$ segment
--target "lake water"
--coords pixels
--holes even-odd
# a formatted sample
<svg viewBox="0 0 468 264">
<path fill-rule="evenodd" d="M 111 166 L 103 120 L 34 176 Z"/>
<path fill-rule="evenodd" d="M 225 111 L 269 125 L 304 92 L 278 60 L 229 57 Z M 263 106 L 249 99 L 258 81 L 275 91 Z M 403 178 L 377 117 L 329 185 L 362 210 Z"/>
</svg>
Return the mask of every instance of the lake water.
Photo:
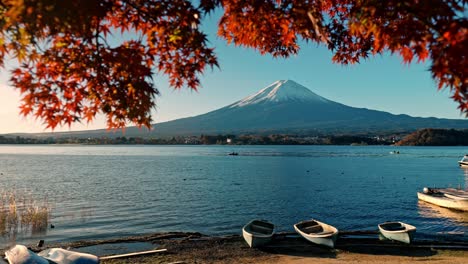
<svg viewBox="0 0 468 264">
<path fill-rule="evenodd" d="M 323 146 L 61 146 L 40 146 L 0 145 L 0 192 L 15 190 L 21 193 L 29 193 L 39 200 L 46 197 L 52 209 L 51 223 L 56 226 L 44 234 L 20 235 L 17 240 L 24 243 L 36 242 L 40 239 L 52 242 L 107 238 L 167 231 L 195 231 L 213 235 L 238 234 L 245 223 L 254 218 L 267 219 L 275 223 L 280 231 L 293 231 L 292 224 L 313 217 L 344 230 L 375 230 L 377 224 L 389 220 L 401 220 L 417 226 L 419 236 L 454 232 L 468 238 L 468 214 L 432 206 L 418 201 L 416 193 L 424 187 L 468 186 L 468 171 L 459 168 L 457 162 L 468 148 L 456 147 Z M 227 156 L 230 151 L 237 151 L 240 156 Z M 400 155 L 389 154 L 394 150 L 400 150 Z M 6 246 L 6 238 L 2 238 L 0 244 Z"/>
</svg>

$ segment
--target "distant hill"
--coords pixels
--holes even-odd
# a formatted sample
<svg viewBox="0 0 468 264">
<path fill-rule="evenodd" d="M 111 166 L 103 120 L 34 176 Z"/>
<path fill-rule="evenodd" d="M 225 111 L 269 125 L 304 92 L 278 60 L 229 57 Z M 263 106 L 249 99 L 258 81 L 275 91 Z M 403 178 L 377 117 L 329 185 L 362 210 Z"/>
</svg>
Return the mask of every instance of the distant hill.
<svg viewBox="0 0 468 264">
<path fill-rule="evenodd" d="M 396 143 L 396 145 L 403 146 L 468 146 L 468 130 L 456 130 L 452 129 L 448 130 L 444 129 L 423 129 L 415 132 L 405 137 L 400 141 Z"/>
<path fill-rule="evenodd" d="M 304 135 L 325 134 L 375 134 L 379 133 L 408 132 L 423 128 L 448 128 L 461 129 L 468 128 L 468 120 L 446 119 L 413 117 L 406 115 L 396 115 L 381 111 L 352 107 L 326 99 L 316 94 L 307 88 L 291 80 L 280 80 L 241 100 L 219 109 L 201 115 L 155 124 L 153 130 L 141 129 L 134 127 L 126 128 L 125 137 L 169 137 L 176 136 L 230 134 L 300 134 Z M 36 136 L 55 137 L 122 137 L 122 132 L 113 133 L 103 129 L 101 130 L 35 134 Z M 32 136 L 24 134 L 20 136 Z"/>
</svg>

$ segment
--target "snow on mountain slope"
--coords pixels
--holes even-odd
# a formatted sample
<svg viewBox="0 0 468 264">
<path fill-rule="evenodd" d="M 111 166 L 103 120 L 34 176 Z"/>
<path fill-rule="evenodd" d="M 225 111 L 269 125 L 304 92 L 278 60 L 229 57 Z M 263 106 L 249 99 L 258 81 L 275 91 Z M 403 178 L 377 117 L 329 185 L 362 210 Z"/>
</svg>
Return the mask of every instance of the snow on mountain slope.
<svg viewBox="0 0 468 264">
<path fill-rule="evenodd" d="M 266 102 L 296 101 L 311 102 L 319 102 L 326 103 L 330 101 L 314 93 L 307 88 L 291 80 L 279 80 L 266 87 L 262 89 L 258 92 L 243 99 L 228 106 L 229 108 L 242 107 L 256 104 Z"/>
</svg>

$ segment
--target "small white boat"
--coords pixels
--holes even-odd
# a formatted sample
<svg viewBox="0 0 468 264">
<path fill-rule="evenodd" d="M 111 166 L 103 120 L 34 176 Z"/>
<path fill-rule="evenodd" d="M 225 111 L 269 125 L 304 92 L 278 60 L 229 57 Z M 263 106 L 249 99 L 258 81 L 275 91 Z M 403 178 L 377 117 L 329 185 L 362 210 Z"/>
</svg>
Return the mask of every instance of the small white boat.
<svg viewBox="0 0 468 264">
<path fill-rule="evenodd" d="M 458 162 L 460 167 L 468 167 L 468 154 L 467 154 L 459 161 Z"/>
<path fill-rule="evenodd" d="M 320 245 L 326 246 L 334 249 L 335 244 L 338 234 L 338 229 L 330 225 L 320 222 L 316 220 L 307 220 L 298 223 L 294 225 L 295 231 L 307 240 L 313 243 Z"/>
<path fill-rule="evenodd" d="M 242 232 L 245 240 L 250 247 L 260 247 L 270 242 L 272 239 L 274 233 L 274 229 L 275 229 L 273 224 L 267 221 L 263 220 L 253 220 L 246 224 L 243 228 Z"/>
<path fill-rule="evenodd" d="M 414 233 L 415 233 L 416 229 L 417 228 L 413 226 L 402 222 L 384 222 L 386 223 L 379 224 L 378 227 L 381 234 L 381 235 L 387 239 L 401 242 L 409 244 L 412 242 Z"/>
<path fill-rule="evenodd" d="M 459 190 L 451 188 L 440 189 L 424 188 L 423 192 L 417 192 L 418 199 L 423 201 L 447 208 L 464 211 L 468 211 L 468 191 Z"/>
</svg>

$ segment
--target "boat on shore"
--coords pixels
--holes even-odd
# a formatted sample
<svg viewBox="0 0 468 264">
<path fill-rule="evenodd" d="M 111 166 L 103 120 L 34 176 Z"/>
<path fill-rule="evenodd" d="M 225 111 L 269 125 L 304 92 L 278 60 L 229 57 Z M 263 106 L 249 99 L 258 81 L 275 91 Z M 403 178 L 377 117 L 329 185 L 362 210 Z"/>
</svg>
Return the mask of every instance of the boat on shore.
<svg viewBox="0 0 468 264">
<path fill-rule="evenodd" d="M 468 169 L 468 154 L 467 154 L 459 161 L 458 162 L 460 167 L 467 167 Z"/>
<path fill-rule="evenodd" d="M 447 208 L 464 211 L 468 211 L 468 191 L 460 190 L 452 188 L 424 188 L 423 192 L 417 192 L 418 199 L 423 201 Z"/>
<path fill-rule="evenodd" d="M 265 220 L 253 220 L 244 226 L 242 230 L 243 236 L 248 245 L 253 248 L 256 247 L 260 247 L 270 242 L 272 239 L 274 232 L 274 224 L 271 223 Z"/>
<path fill-rule="evenodd" d="M 338 235 L 338 229 L 333 226 L 320 222 L 316 220 L 312 219 L 313 220 L 308 220 L 300 222 L 294 225 L 295 231 L 307 240 L 313 243 L 333 248 L 335 247 L 335 243 Z"/>
<path fill-rule="evenodd" d="M 413 226 L 402 222 L 386 222 L 384 223 L 378 225 L 378 226 L 380 234 L 385 238 L 390 240 L 397 241 L 404 243 L 409 244 L 412 242 L 414 234 L 417 228 Z"/>
</svg>

